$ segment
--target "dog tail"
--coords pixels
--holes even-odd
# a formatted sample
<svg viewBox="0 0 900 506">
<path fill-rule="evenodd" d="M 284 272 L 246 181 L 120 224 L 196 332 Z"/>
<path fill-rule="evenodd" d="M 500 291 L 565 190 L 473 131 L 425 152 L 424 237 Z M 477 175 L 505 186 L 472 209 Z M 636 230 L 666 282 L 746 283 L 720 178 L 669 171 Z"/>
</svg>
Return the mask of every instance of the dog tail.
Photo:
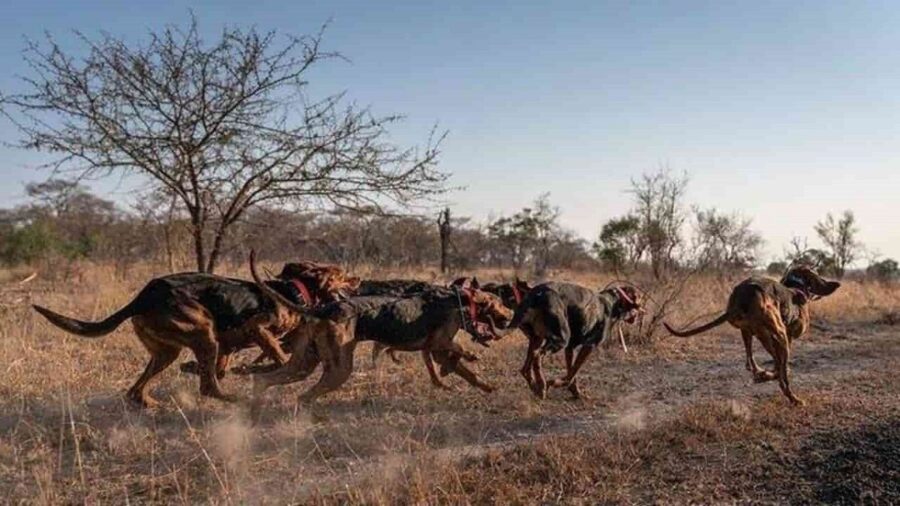
<svg viewBox="0 0 900 506">
<path fill-rule="evenodd" d="M 728 313 L 726 312 L 721 315 L 714 320 L 710 322 L 690 330 L 678 331 L 672 328 L 669 324 L 664 322 L 663 324 L 670 334 L 680 337 L 689 337 L 706 331 L 723 324 L 728 320 Z"/>
<path fill-rule="evenodd" d="M 44 307 L 37 305 L 33 305 L 34 309 L 54 325 L 70 333 L 84 337 L 97 338 L 108 334 L 115 330 L 121 323 L 137 314 L 138 305 L 140 298 L 140 295 L 123 308 L 101 321 L 95 322 L 85 321 L 79 320 L 62 315 Z"/>
</svg>

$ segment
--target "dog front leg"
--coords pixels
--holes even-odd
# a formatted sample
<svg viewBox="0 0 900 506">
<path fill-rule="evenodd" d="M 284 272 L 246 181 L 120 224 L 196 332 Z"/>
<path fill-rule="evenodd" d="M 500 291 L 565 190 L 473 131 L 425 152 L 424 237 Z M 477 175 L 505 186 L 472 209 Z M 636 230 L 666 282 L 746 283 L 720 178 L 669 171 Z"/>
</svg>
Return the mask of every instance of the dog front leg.
<svg viewBox="0 0 900 506">
<path fill-rule="evenodd" d="M 520 371 L 520 373 L 526 381 L 530 389 L 534 392 L 534 380 L 532 374 L 532 363 L 537 353 L 540 344 L 538 340 L 528 335 L 529 339 L 529 344 L 523 366 Z"/>
<path fill-rule="evenodd" d="M 281 344 L 272 333 L 265 328 L 261 327 L 258 327 L 255 332 L 255 340 L 262 350 L 264 354 L 268 356 L 280 365 L 287 363 L 289 359 L 288 355 L 282 349 Z"/>
<path fill-rule="evenodd" d="M 459 357 L 451 357 L 449 352 L 443 350 L 434 352 L 434 358 L 444 367 L 461 377 L 471 385 L 476 387 L 487 393 L 492 393 L 495 389 L 491 386 L 485 383 L 478 378 L 476 374 L 459 361 Z"/>
<path fill-rule="evenodd" d="M 422 355 L 427 369 L 433 385 L 439 388 L 446 390 L 452 390 L 449 386 L 442 382 L 436 371 L 433 359 L 430 350 L 422 350 Z"/>
</svg>

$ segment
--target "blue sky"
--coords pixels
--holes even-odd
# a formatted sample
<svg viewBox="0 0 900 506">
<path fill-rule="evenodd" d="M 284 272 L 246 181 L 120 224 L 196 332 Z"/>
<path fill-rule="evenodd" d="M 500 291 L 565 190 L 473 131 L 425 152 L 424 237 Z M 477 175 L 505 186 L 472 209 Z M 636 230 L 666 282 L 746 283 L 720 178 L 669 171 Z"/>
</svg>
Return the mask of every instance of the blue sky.
<svg viewBox="0 0 900 506">
<path fill-rule="evenodd" d="M 406 122 L 394 130 L 394 139 L 404 143 L 422 143 L 434 122 L 449 130 L 440 166 L 466 189 L 448 197 L 456 213 L 480 219 L 518 209 L 544 191 L 562 208 L 564 224 L 591 239 L 604 221 L 629 209 L 628 180 L 662 165 L 690 174 L 689 200 L 696 205 L 743 212 L 766 237 L 768 258 L 779 254 L 791 236 L 813 236 L 812 226 L 829 211 L 855 210 L 866 246 L 886 256 L 900 257 L 900 177 L 897 144 L 900 135 L 900 9 L 888 2 L 373 2 L 63 2 L 33 1 L 4 4 L 0 26 L 0 90 L 16 89 L 15 75 L 25 72 L 20 53 L 24 36 L 39 37 L 46 30 L 68 45 L 72 28 L 94 35 L 102 30 L 136 40 L 166 23 L 181 23 L 193 9 L 204 31 L 213 34 L 224 24 L 239 24 L 297 34 L 312 32 L 330 18 L 325 47 L 342 52 L 351 63 L 333 62 L 314 72 L 314 92 L 347 91 L 351 98 L 380 112 L 407 114 Z M 0 146 L 0 207 L 21 203 L 22 183 L 48 176 L 26 167 L 35 157 Z M 106 181 L 95 188 L 111 198 L 127 200 L 134 182 Z M 0 120 L 0 140 L 16 139 L 15 129 Z"/>
</svg>

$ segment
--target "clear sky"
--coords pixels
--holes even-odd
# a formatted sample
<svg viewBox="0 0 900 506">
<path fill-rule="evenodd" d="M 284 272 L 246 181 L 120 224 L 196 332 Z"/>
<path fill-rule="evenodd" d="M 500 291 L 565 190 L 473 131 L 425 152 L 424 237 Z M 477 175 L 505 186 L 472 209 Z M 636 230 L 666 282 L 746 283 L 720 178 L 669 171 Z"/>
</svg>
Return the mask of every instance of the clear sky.
<svg viewBox="0 0 900 506">
<path fill-rule="evenodd" d="M 895 2 L 727 2 L 595 2 L 376 1 L 64 2 L 5 2 L 0 19 L 0 88 L 16 89 L 15 75 L 25 71 L 20 54 L 23 36 L 40 37 L 45 30 L 67 43 L 74 28 L 92 35 L 102 31 L 136 39 L 166 23 L 182 23 L 192 9 L 206 32 L 213 33 L 224 24 L 242 24 L 297 34 L 310 33 L 331 18 L 324 45 L 345 54 L 351 63 L 333 62 L 314 73 L 316 89 L 328 92 L 346 90 L 354 100 L 383 113 L 405 113 L 409 118 L 394 134 L 403 143 L 422 142 L 434 122 L 451 131 L 444 145 L 441 167 L 467 188 L 448 197 L 456 213 L 481 218 L 515 211 L 546 190 L 563 212 L 563 224 L 592 239 L 604 221 L 629 209 L 628 179 L 664 164 L 690 175 L 689 200 L 698 206 L 742 211 L 766 237 L 768 257 L 778 254 L 793 235 L 813 237 L 813 224 L 830 211 L 855 210 L 866 246 L 885 255 L 900 258 L 900 155 L 900 10 Z M 25 167 L 34 157 L 0 146 L 0 207 L 21 203 L 22 183 L 48 176 Z M 112 198 L 127 200 L 129 181 L 98 184 L 97 190 Z M 17 137 L 12 125 L 0 120 L 0 141 Z"/>
</svg>

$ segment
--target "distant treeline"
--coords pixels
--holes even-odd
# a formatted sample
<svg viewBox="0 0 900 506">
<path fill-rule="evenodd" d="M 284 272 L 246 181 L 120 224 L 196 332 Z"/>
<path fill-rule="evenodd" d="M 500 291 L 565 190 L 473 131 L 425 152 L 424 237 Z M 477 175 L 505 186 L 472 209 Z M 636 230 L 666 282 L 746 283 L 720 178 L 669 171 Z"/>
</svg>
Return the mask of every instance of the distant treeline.
<svg viewBox="0 0 900 506">
<path fill-rule="evenodd" d="M 826 248 L 808 248 L 805 239 L 795 239 L 785 250 L 785 259 L 760 266 L 757 255 L 764 241 L 746 218 L 712 209 L 687 211 L 681 200 L 687 180 L 661 171 L 634 182 L 635 207 L 627 214 L 607 221 L 594 242 L 584 240 L 559 225 L 559 210 L 552 206 L 546 194 L 513 215 L 500 217 L 479 225 L 466 218 L 451 218 L 447 256 L 450 269 L 458 272 L 480 267 L 508 269 L 527 275 L 543 275 L 548 269 L 607 270 L 624 274 L 642 269 L 658 277 L 683 269 L 746 271 L 763 267 L 777 275 L 793 260 L 815 265 L 826 274 L 840 278 L 861 253 L 853 214 L 848 212 L 836 220 L 829 215 L 815 229 Z M 190 220 L 164 197 L 146 198 L 128 210 L 87 191 L 83 186 L 65 180 L 51 180 L 24 188 L 30 203 L 11 209 L 0 209 L 0 262 L 9 266 L 84 259 L 113 263 L 122 271 L 139 262 L 158 262 L 173 270 L 193 270 Z M 439 266 L 441 254 L 441 242 L 437 216 L 363 214 L 355 212 L 300 212 L 268 207 L 253 208 L 231 227 L 222 258 L 235 263 L 244 262 L 251 247 L 270 260 L 313 259 L 347 266 L 398 267 Z M 893 259 L 871 260 L 864 273 L 881 281 L 900 279 L 900 269 Z"/>
</svg>

